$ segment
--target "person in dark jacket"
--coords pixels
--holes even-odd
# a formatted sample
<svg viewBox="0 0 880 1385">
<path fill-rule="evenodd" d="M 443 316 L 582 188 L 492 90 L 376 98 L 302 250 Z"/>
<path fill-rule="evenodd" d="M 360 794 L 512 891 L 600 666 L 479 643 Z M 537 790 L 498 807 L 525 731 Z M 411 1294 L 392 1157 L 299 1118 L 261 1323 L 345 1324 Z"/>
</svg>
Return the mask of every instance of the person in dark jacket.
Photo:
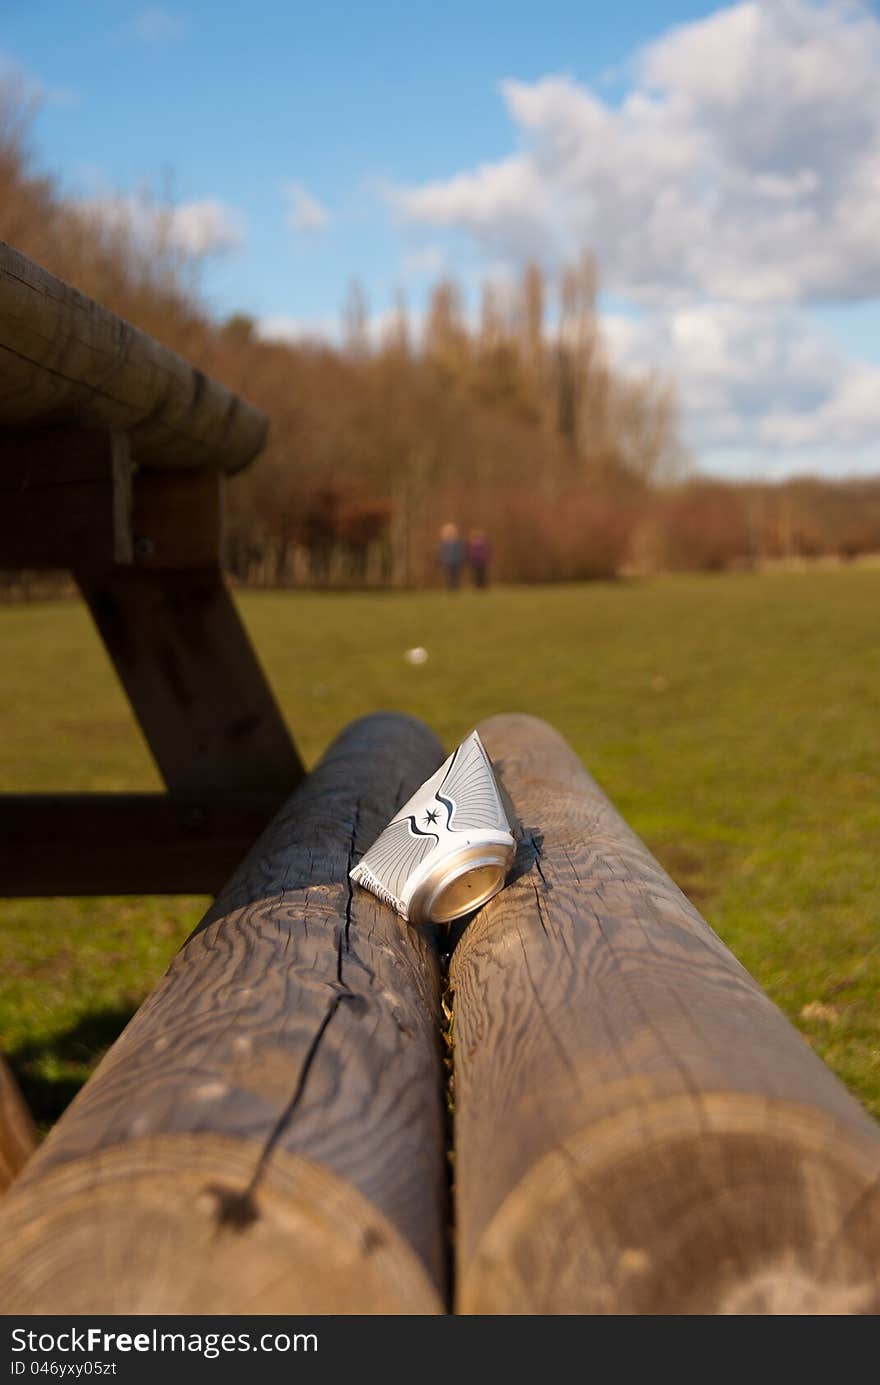
<svg viewBox="0 0 880 1385">
<path fill-rule="evenodd" d="M 466 556 L 465 545 L 457 525 L 451 522 L 442 525 L 438 555 L 439 561 L 444 573 L 446 588 L 452 590 L 457 589 L 460 585 L 462 571 Z"/>
</svg>

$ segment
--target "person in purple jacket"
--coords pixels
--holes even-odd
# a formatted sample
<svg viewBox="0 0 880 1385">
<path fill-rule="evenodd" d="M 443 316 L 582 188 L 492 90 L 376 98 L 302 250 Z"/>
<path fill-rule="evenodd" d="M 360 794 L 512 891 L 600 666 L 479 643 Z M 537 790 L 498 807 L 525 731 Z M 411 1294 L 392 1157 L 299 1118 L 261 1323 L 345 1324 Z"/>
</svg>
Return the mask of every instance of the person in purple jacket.
<svg viewBox="0 0 880 1385">
<path fill-rule="evenodd" d="M 475 586 L 484 590 L 488 584 L 488 566 L 490 554 L 488 542 L 484 531 L 474 528 L 469 534 L 467 550 L 468 561 Z"/>
</svg>

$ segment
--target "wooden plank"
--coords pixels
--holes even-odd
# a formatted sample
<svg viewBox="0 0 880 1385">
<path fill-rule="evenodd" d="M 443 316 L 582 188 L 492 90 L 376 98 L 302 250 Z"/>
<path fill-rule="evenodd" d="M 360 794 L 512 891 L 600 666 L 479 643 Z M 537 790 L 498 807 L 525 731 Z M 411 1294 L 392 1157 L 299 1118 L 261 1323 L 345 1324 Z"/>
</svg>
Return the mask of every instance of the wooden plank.
<svg viewBox="0 0 880 1385">
<path fill-rule="evenodd" d="M 167 786 L 173 791 L 222 794 L 288 792 L 303 774 L 302 764 L 219 570 L 143 571 L 120 567 L 93 570 L 80 568 L 74 573 Z"/>
<path fill-rule="evenodd" d="M 29 433 L 18 430 L 0 430 L 0 567 L 73 568 L 86 554 L 95 563 L 131 563 L 133 556 L 132 529 L 132 463 L 126 435 L 53 428 Z"/>
<path fill-rule="evenodd" d="M 56 427 L 26 429 L 0 428 L 0 492 L 6 505 L 10 493 L 28 492 L 52 487 L 65 488 L 74 483 L 105 483 L 108 477 L 108 460 L 125 440 L 125 436 L 87 429 Z"/>
<path fill-rule="evenodd" d="M 453 953 L 458 1307 L 464 1313 L 871 1312 L 880 1308 L 880 1130 L 745 972 L 612 807 L 557 732 L 531 717 L 498 717 L 478 728 L 527 829 L 513 881 L 465 930 Z"/>
<path fill-rule="evenodd" d="M 216 894 L 271 820 L 283 801 L 278 794 L 209 795 L 205 794 L 101 794 L 0 795 L 0 897 L 130 894 Z"/>
<path fill-rule="evenodd" d="M 29 1159 L 37 1145 L 37 1134 L 32 1118 L 15 1080 L 4 1059 L 0 1055 L 0 1193 L 5 1192 Z"/>
<path fill-rule="evenodd" d="M 134 561 L 139 568 L 146 570 L 177 570 L 221 565 L 223 557 L 223 502 L 224 478 L 213 471 L 156 471 L 140 470 L 134 478 L 132 498 L 132 526 L 134 538 Z"/>
<path fill-rule="evenodd" d="M 159 467 L 210 467 L 230 473 L 244 467 L 264 446 L 268 428 L 266 416 L 144 333 L 41 268 L 8 245 L 0 242 L 0 425 L 60 423 L 130 433 L 135 460 Z"/>
<path fill-rule="evenodd" d="M 439 1312 L 444 1275 L 445 1147 L 438 1033 L 440 969 L 429 935 L 409 927 L 367 892 L 350 888 L 347 871 L 409 795 L 442 761 L 443 749 L 426 727 L 403 716 L 377 713 L 344 732 L 263 836 L 94 1075 L 35 1156 L 0 1209 L 0 1299 L 7 1313 Z"/>
</svg>

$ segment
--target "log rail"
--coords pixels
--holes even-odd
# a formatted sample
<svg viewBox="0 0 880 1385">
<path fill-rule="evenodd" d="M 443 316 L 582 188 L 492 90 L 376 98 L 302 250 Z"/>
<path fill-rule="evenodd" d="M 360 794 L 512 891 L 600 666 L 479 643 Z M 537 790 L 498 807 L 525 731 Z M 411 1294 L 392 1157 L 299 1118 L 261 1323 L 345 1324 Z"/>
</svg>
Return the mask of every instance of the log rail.
<svg viewBox="0 0 880 1385">
<path fill-rule="evenodd" d="M 880 1309 L 880 1129 L 767 998 L 614 809 L 559 734 L 537 718 L 502 715 L 479 727 L 526 829 L 514 879 L 465 930 L 453 953 L 450 978 L 454 992 L 458 1310 L 465 1313 L 756 1313 L 868 1312 Z"/>
<path fill-rule="evenodd" d="M 233 473 L 249 463 L 264 446 L 268 428 L 266 416 L 161 344 L 39 266 L 7 244 L 0 242 L 0 426 L 49 425 L 128 436 L 136 463 L 161 468 L 205 468 Z"/>
<path fill-rule="evenodd" d="M 386 822 L 443 759 L 442 747 L 427 728 L 407 717 L 378 713 L 351 726 L 335 743 L 259 840 L 133 1020 L 0 1204 L 0 1301 L 6 1313 L 436 1313 L 443 1309 L 446 1247 L 445 1136 L 438 1031 L 441 968 L 429 935 L 403 928 L 386 906 L 348 883 L 348 871 Z"/>
</svg>

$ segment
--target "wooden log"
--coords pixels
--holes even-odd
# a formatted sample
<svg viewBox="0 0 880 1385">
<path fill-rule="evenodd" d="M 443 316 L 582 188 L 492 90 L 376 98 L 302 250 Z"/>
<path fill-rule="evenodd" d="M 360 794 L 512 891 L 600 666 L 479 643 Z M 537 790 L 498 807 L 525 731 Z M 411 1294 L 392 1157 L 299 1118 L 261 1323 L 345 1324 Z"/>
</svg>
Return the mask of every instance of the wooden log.
<svg viewBox="0 0 880 1385">
<path fill-rule="evenodd" d="M 216 792 L 220 794 L 289 792 L 303 774 L 302 764 L 218 567 L 175 571 L 144 571 L 121 567 L 90 569 L 80 566 L 75 575 L 168 789 L 185 793 Z"/>
<path fill-rule="evenodd" d="M 380 713 L 353 724 L 335 743 L 269 828 L 9 1194 L 0 1210 L 0 1299 L 6 1312 L 61 1313 L 440 1312 L 444 1273 L 445 1139 L 438 1041 L 439 966 L 432 942 L 364 891 L 350 888 L 347 871 L 410 793 L 436 768 L 444 752 L 430 731 L 410 718 Z"/>
<path fill-rule="evenodd" d="M 208 467 L 232 473 L 246 465 L 264 446 L 268 428 L 266 416 L 144 333 L 52 275 L 8 245 L 0 242 L 0 425 L 61 423 L 130 434 L 135 461 L 157 467 Z"/>
<path fill-rule="evenodd" d="M 130 894 L 217 894 L 282 804 L 278 793 L 231 794 L 76 794 L 0 795 L 0 897 Z"/>
<path fill-rule="evenodd" d="M 82 561 L 84 553 L 95 563 L 130 563 L 133 559 L 132 522 L 132 463 L 127 435 L 58 428 L 54 429 L 0 431 L 0 566 L 10 568 L 72 568 Z"/>
<path fill-rule="evenodd" d="M 478 728 L 526 828 L 512 883 L 467 926 L 453 954 L 458 1309 L 465 1313 L 710 1313 L 871 1312 L 880 1308 L 880 1130 L 761 991 L 614 810 L 561 737 L 544 723 L 528 717 L 497 717 Z"/>
<path fill-rule="evenodd" d="M 5 1192 L 27 1162 L 36 1147 L 37 1137 L 33 1120 L 16 1082 L 4 1059 L 0 1055 L 0 1193 Z"/>
</svg>

